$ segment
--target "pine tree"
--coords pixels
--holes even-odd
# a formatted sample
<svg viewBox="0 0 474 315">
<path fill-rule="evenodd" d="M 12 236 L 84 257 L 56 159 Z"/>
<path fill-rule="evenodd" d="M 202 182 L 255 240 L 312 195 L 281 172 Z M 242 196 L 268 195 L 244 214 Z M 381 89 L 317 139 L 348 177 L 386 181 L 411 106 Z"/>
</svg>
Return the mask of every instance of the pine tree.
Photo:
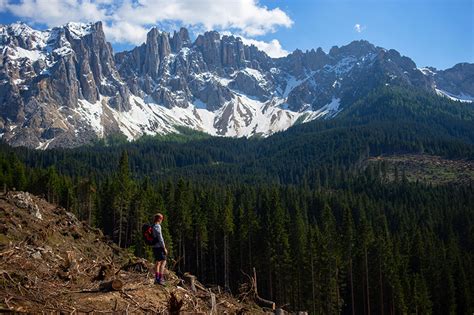
<svg viewBox="0 0 474 315">
<path fill-rule="evenodd" d="M 346 204 L 344 207 L 344 213 L 342 229 L 343 235 L 343 245 L 344 259 L 347 263 L 348 274 L 349 276 L 349 280 L 351 308 L 352 314 L 355 315 L 356 310 L 355 303 L 354 287 L 353 266 L 353 253 L 355 238 L 355 228 L 351 210 Z"/>
<path fill-rule="evenodd" d="M 223 256 L 224 270 L 224 285 L 227 291 L 230 289 L 229 275 L 229 271 L 230 259 L 229 254 L 230 250 L 229 239 L 234 230 L 233 213 L 233 203 L 232 196 L 230 192 L 226 192 L 226 195 L 224 207 L 221 211 L 220 221 L 220 225 L 223 236 L 223 250 L 224 258 Z"/>
<path fill-rule="evenodd" d="M 113 181 L 113 206 L 115 215 L 114 218 L 114 238 L 116 239 L 119 246 L 125 246 L 127 235 L 126 231 L 128 218 L 130 209 L 134 183 L 131 177 L 128 155 L 127 151 L 123 151 L 119 163 L 118 172 Z"/>
<path fill-rule="evenodd" d="M 360 206 L 360 213 L 358 233 L 360 240 L 359 240 L 363 257 L 364 274 L 365 302 L 364 300 L 366 312 L 369 315 L 371 314 L 370 289 L 369 276 L 369 266 L 368 255 L 369 251 L 374 239 L 374 237 L 371 224 L 368 220 L 364 207 Z"/>
</svg>

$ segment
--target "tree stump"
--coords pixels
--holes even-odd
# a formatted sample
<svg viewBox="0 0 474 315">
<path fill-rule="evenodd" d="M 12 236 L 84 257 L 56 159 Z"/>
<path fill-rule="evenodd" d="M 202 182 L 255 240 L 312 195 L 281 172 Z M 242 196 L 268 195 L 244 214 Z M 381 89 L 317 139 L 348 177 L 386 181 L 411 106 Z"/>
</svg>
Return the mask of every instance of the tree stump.
<svg viewBox="0 0 474 315">
<path fill-rule="evenodd" d="M 185 282 L 190 288 L 192 292 L 196 292 L 196 287 L 195 283 L 196 279 L 196 276 L 192 275 L 189 273 L 185 273 L 183 277 Z"/>
<path fill-rule="evenodd" d="M 216 315 L 217 313 L 216 296 L 216 295 L 209 290 L 211 298 L 211 315 Z"/>
<path fill-rule="evenodd" d="M 179 300 L 174 293 L 171 293 L 170 298 L 168 302 L 168 311 L 170 315 L 179 315 L 184 302 L 183 300 Z"/>
</svg>

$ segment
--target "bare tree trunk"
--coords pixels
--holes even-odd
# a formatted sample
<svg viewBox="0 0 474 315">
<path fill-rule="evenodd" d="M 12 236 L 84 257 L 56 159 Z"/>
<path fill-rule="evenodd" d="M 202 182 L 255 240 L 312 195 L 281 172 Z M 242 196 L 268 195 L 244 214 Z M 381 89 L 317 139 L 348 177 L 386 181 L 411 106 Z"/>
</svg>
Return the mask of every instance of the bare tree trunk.
<svg viewBox="0 0 474 315">
<path fill-rule="evenodd" d="M 199 237 L 197 232 L 196 231 L 195 240 L 195 267 L 196 273 L 199 277 L 199 271 L 200 267 L 199 262 L 199 254 L 200 242 Z"/>
<path fill-rule="evenodd" d="M 273 289 L 273 282 L 272 271 L 273 270 L 269 269 L 269 293 L 270 297 L 273 301 L 274 298 Z"/>
<path fill-rule="evenodd" d="M 91 227 L 92 225 L 92 196 L 93 195 L 89 194 L 88 203 L 88 223 Z"/>
<path fill-rule="evenodd" d="M 355 301 L 354 296 L 353 279 L 353 273 L 352 260 L 352 256 L 349 261 L 350 270 L 349 274 L 350 278 L 351 294 L 351 298 L 352 304 L 351 306 L 352 310 L 352 315 L 355 315 Z"/>
<path fill-rule="evenodd" d="M 367 303 L 367 314 L 370 315 L 370 300 L 369 283 L 368 264 L 368 256 L 367 249 L 365 246 L 364 250 L 365 254 L 365 267 L 366 279 Z"/>
<path fill-rule="evenodd" d="M 122 228 L 123 210 L 123 203 L 121 200 L 119 210 L 119 227 L 118 244 L 120 248 L 122 244 Z"/>
<path fill-rule="evenodd" d="M 394 291 L 392 287 L 392 297 L 391 301 L 392 299 L 391 314 L 394 315 L 395 313 L 395 306 L 394 295 Z"/>
<path fill-rule="evenodd" d="M 204 280 L 208 279 L 205 277 L 205 267 L 207 267 L 207 264 L 205 260 L 204 259 L 204 252 L 201 244 L 200 248 L 200 252 L 201 268 L 201 276 Z"/>
<path fill-rule="evenodd" d="M 367 298 L 366 296 L 367 292 L 366 285 L 366 281 L 362 281 L 362 291 L 363 297 L 364 315 L 368 314 L 367 313 Z M 361 269 L 361 275 L 362 273 L 365 277 L 365 271 L 362 271 Z M 362 269 L 365 269 L 363 266 Z"/>
<path fill-rule="evenodd" d="M 186 243 L 184 240 L 180 243 L 182 243 L 183 261 L 183 269 L 186 270 L 186 244 L 184 243 Z"/>
<path fill-rule="evenodd" d="M 228 237 L 226 234 L 224 237 L 224 282 L 225 288 L 227 291 L 230 287 L 229 286 L 228 267 L 229 262 L 228 255 Z"/>
<path fill-rule="evenodd" d="M 313 254 L 311 249 L 311 267 L 312 291 L 312 298 L 313 310 L 313 314 L 316 314 L 315 297 L 314 279 L 314 267 Z"/>
<path fill-rule="evenodd" d="M 217 277 L 218 279 L 217 272 L 217 253 L 216 244 L 215 233 L 214 231 L 213 240 L 213 250 L 214 266 L 214 282 L 218 283 L 217 282 Z"/>
<path fill-rule="evenodd" d="M 338 279 L 339 275 L 339 269 L 340 268 L 336 267 L 336 288 L 337 306 L 337 311 L 339 314 L 340 310 L 340 306 L 342 305 L 340 296 L 340 292 Z"/>
<path fill-rule="evenodd" d="M 249 258 L 249 266 L 250 268 L 253 264 L 252 257 L 252 253 L 251 238 L 251 234 L 249 230 L 248 242 Z"/>
<path fill-rule="evenodd" d="M 379 258 L 379 277 L 380 295 L 380 299 L 381 315 L 384 315 L 384 302 L 383 287 L 383 283 L 381 267 L 381 258 Z"/>
</svg>

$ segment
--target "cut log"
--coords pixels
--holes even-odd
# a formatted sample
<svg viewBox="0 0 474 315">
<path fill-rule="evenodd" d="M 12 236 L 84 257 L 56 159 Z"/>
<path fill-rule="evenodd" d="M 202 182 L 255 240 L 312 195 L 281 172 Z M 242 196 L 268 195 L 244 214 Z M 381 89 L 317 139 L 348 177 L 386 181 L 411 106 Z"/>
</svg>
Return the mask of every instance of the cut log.
<svg viewBox="0 0 474 315">
<path fill-rule="evenodd" d="M 259 306 L 264 307 L 271 308 L 269 309 L 275 310 L 275 302 L 267 300 L 262 298 L 257 295 L 255 296 L 255 300 Z"/>
<path fill-rule="evenodd" d="M 106 282 L 101 283 L 99 286 L 99 290 L 102 291 L 106 292 L 113 291 L 119 291 L 123 288 L 123 284 L 124 285 L 122 281 L 118 279 L 114 279 L 114 280 Z"/>
<path fill-rule="evenodd" d="M 198 290 L 199 289 L 203 291 L 207 291 L 206 292 L 209 290 L 197 281 L 195 281 L 195 286 Z"/>
</svg>

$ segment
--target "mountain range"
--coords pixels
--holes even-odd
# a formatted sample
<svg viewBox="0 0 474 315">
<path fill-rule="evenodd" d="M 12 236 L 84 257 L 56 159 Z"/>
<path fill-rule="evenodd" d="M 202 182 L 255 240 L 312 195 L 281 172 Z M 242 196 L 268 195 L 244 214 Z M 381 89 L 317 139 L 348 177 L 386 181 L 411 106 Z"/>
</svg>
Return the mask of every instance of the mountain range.
<svg viewBox="0 0 474 315">
<path fill-rule="evenodd" d="M 187 29 L 183 28 L 171 34 L 153 28 L 148 32 L 146 42 L 132 50 L 115 53 L 106 39 L 101 22 L 87 24 L 73 23 L 43 31 L 35 30 L 23 22 L 0 26 L 0 131 L 3 141 L 11 145 L 42 149 L 58 147 L 75 147 L 119 132 L 131 140 L 147 134 L 151 135 L 178 132 L 182 126 L 218 136 L 243 137 L 265 137 L 294 125 L 318 119 L 332 119 L 378 87 L 389 86 L 412 88 L 463 102 L 469 107 L 474 100 L 474 64 L 460 63 L 449 69 L 420 68 L 409 58 L 392 49 L 388 50 L 364 41 L 355 41 L 343 47 L 333 46 L 327 54 L 321 48 L 304 52 L 298 49 L 284 58 L 272 58 L 253 46 L 246 46 L 240 38 L 211 31 L 198 36 L 192 41 Z"/>
</svg>

